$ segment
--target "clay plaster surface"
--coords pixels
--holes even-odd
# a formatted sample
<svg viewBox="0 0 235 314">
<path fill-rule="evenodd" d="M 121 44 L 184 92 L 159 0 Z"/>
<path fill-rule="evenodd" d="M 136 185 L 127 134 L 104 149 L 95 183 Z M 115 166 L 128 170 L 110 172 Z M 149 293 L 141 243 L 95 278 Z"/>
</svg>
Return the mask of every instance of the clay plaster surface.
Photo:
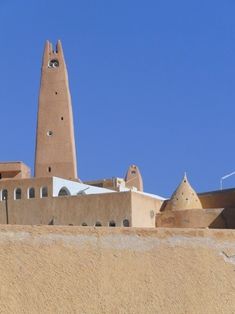
<svg viewBox="0 0 235 314">
<path fill-rule="evenodd" d="M 38 226 L 1 226 L 0 227 L 0 308 L 2 313 L 235 313 L 235 230 L 177 229 L 101 228 L 78 227 Z"/>
</svg>

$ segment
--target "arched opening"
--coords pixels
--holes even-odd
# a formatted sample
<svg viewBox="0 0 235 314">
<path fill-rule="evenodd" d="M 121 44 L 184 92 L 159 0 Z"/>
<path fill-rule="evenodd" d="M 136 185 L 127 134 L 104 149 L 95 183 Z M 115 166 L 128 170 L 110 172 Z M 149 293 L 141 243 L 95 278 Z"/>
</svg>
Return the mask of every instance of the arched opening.
<svg viewBox="0 0 235 314">
<path fill-rule="evenodd" d="M 124 219 L 123 222 L 123 226 L 125 227 L 129 227 L 130 226 L 129 221 L 128 219 Z"/>
<path fill-rule="evenodd" d="M 109 223 L 110 228 L 111 227 L 115 227 L 116 225 L 115 221 L 113 220 L 112 219 Z"/>
<path fill-rule="evenodd" d="M 8 198 L 8 192 L 5 188 L 2 192 L 2 200 L 7 200 Z"/>
<path fill-rule="evenodd" d="M 82 226 L 88 226 L 87 223 L 83 222 L 85 223 L 82 223 Z"/>
<path fill-rule="evenodd" d="M 101 222 L 97 221 L 95 225 L 97 227 L 101 227 L 102 226 Z"/>
<path fill-rule="evenodd" d="M 32 187 L 28 189 L 28 197 L 29 199 L 34 198 L 35 198 L 35 189 Z"/>
<path fill-rule="evenodd" d="M 16 188 L 14 194 L 14 199 L 17 200 L 21 199 L 22 193 L 20 188 Z"/>
<path fill-rule="evenodd" d="M 66 187 L 62 187 L 59 192 L 58 195 L 59 196 L 67 196 L 71 195 L 69 191 Z"/>
<path fill-rule="evenodd" d="M 54 225 L 55 224 L 54 221 L 54 217 L 49 221 L 48 225 Z"/>
<path fill-rule="evenodd" d="M 41 198 L 46 197 L 48 197 L 48 191 L 47 187 L 41 187 L 40 194 Z"/>
</svg>

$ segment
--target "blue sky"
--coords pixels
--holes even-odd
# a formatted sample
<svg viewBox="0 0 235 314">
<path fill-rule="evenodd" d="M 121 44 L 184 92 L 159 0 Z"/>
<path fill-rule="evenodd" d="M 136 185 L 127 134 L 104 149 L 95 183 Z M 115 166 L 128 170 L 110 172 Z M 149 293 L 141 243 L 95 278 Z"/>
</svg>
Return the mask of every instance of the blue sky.
<svg viewBox="0 0 235 314">
<path fill-rule="evenodd" d="M 197 191 L 213 190 L 218 188 L 220 177 L 235 170 L 235 18 L 235 2 L 231 0 L 220 1 L 156 0 L 95 0 L 6 1 L 0 0 L 0 34 L 1 38 L 0 65 L 1 146 L 0 161 L 22 160 L 33 169 L 34 157 L 36 121 L 41 62 L 44 43 L 47 38 L 55 43 L 58 38 L 62 40 L 69 76 L 73 103 L 79 174 L 82 180 L 88 180 L 116 176 L 123 177 L 129 165 L 133 163 L 138 165 L 142 173 L 146 191 L 166 196 L 172 193 L 186 170 L 190 181 Z M 235 187 L 235 177 L 226 180 L 224 187 Z"/>
</svg>

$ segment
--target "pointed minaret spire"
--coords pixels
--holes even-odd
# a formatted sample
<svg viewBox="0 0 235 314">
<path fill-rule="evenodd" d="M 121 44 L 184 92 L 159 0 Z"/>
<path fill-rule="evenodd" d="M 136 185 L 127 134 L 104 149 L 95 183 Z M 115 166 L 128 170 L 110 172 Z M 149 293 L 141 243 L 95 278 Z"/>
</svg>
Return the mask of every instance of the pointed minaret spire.
<svg viewBox="0 0 235 314">
<path fill-rule="evenodd" d="M 56 46 L 56 53 L 61 54 L 59 55 L 63 56 L 63 50 L 62 45 L 60 40 L 58 40 Z"/>
<path fill-rule="evenodd" d="M 68 179 L 77 179 L 76 149 L 75 145 L 73 119 L 71 99 L 66 66 L 63 54 L 62 46 L 60 41 L 57 42 L 56 50 L 54 51 L 51 43 L 48 40 L 45 45 L 42 67 L 40 91 L 39 97 L 38 116 L 35 162 L 35 177 L 41 177 L 56 176 Z"/>
<path fill-rule="evenodd" d="M 45 66 L 48 65 L 48 61 L 51 53 L 51 45 L 49 41 L 47 40 L 45 44 L 43 59 L 43 67 L 45 62 Z"/>
</svg>

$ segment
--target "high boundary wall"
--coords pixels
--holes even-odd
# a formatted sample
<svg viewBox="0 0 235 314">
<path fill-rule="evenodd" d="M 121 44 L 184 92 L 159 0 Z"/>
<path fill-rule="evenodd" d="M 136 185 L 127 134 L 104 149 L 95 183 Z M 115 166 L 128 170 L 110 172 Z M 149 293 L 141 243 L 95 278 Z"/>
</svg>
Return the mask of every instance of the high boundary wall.
<svg viewBox="0 0 235 314">
<path fill-rule="evenodd" d="M 162 313 L 166 314 L 183 313 L 190 313 L 225 314 L 235 312 L 235 230 L 171 229 L 105 228 L 42 226 L 12 226 L 0 225 L 0 295 L 0 307 L 2 313 L 119 313 Z"/>
</svg>

